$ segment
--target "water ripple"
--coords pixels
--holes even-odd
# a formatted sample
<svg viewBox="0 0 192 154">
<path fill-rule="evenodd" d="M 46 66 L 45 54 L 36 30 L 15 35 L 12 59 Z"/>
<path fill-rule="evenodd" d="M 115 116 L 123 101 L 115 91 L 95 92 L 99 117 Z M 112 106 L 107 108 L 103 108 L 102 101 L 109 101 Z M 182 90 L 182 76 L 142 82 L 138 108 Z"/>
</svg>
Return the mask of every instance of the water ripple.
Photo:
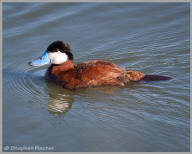
<svg viewBox="0 0 192 154">
<path fill-rule="evenodd" d="M 44 77 L 36 75 L 40 72 L 32 72 L 36 69 L 34 68 L 27 68 L 22 71 L 24 72 L 14 72 L 3 70 L 3 78 L 6 82 L 6 86 L 7 90 L 8 93 L 14 90 L 14 92 L 18 95 L 23 96 L 26 98 L 31 98 L 33 101 L 38 102 L 42 102 L 42 98 L 47 98 L 47 96 L 45 92 L 44 91 L 44 87 L 45 87 L 42 83 L 44 82 L 38 82 L 43 80 L 43 78 Z"/>
</svg>

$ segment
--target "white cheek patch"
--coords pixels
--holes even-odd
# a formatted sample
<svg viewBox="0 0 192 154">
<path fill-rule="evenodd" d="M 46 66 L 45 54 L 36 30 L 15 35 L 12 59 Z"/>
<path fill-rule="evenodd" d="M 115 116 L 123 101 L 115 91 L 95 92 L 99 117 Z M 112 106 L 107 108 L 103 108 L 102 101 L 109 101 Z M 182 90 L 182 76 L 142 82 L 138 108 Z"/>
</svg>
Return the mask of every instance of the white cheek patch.
<svg viewBox="0 0 192 154">
<path fill-rule="evenodd" d="M 57 52 L 52 52 L 48 53 L 48 57 L 50 58 L 52 64 L 61 64 L 67 61 L 68 59 L 68 57 L 66 53 L 63 53 L 58 50 Z"/>
</svg>

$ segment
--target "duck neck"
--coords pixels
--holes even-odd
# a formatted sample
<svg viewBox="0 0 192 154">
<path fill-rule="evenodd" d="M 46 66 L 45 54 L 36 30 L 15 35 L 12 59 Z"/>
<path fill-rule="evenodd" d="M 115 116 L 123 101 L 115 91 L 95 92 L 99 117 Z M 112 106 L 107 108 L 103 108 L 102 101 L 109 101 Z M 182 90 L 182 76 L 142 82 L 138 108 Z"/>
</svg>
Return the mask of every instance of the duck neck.
<svg viewBox="0 0 192 154">
<path fill-rule="evenodd" d="M 63 63 L 58 65 L 54 64 L 51 65 L 49 69 L 50 72 L 51 70 L 51 74 L 52 74 L 56 75 L 62 72 L 65 72 L 71 69 L 74 69 L 73 61 L 71 60 L 69 60 Z"/>
</svg>

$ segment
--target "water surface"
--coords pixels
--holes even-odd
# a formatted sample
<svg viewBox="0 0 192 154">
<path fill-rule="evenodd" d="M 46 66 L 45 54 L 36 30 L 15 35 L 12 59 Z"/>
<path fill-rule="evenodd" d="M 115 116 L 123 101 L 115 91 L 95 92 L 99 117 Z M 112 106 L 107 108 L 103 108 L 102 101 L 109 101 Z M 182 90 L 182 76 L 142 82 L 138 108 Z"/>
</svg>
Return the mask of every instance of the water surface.
<svg viewBox="0 0 192 154">
<path fill-rule="evenodd" d="M 190 72 L 189 57 L 190 53 L 189 38 L 189 3 L 3 3 L 3 147 L 8 146 L 44 146 L 54 147 L 53 151 L 131 151 L 190 151 L 190 90 L 189 79 Z M 56 40 L 63 40 L 70 44 L 75 58 L 74 64 L 93 59 L 102 59 L 107 60 L 127 69 L 135 69 L 147 74 L 155 74 L 172 76 L 173 80 L 163 82 L 131 83 L 124 88 L 106 87 L 70 91 L 49 82 L 45 81 L 43 77 L 47 67 L 35 68 L 28 66 L 27 62 L 41 55 L 50 43 Z M 4 151 L 15 151 L 10 149 L 4 149 Z"/>
</svg>

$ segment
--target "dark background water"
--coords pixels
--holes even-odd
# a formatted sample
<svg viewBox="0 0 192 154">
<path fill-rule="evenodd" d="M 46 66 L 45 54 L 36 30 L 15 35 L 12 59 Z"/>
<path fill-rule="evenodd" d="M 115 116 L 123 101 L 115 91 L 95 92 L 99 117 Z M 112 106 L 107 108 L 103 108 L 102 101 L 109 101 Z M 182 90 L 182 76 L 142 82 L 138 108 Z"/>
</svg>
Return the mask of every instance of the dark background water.
<svg viewBox="0 0 192 154">
<path fill-rule="evenodd" d="M 53 151 L 190 151 L 190 145 L 190 77 L 190 68 L 189 21 L 190 3 L 3 3 L 3 147 L 5 151 L 15 151 L 10 146 L 45 146 L 54 147 Z M 75 64 L 92 59 L 102 59 L 107 60 L 127 69 L 135 69 L 147 74 L 155 74 L 172 76 L 173 80 L 162 82 L 153 82 L 129 84 L 124 88 L 115 88 L 107 87 L 87 89 L 82 89 L 75 91 L 70 91 L 45 81 L 43 76 L 47 67 L 37 68 L 28 67 L 27 62 L 41 55 L 50 43 L 60 39 L 70 44 L 75 58 Z"/>
</svg>

